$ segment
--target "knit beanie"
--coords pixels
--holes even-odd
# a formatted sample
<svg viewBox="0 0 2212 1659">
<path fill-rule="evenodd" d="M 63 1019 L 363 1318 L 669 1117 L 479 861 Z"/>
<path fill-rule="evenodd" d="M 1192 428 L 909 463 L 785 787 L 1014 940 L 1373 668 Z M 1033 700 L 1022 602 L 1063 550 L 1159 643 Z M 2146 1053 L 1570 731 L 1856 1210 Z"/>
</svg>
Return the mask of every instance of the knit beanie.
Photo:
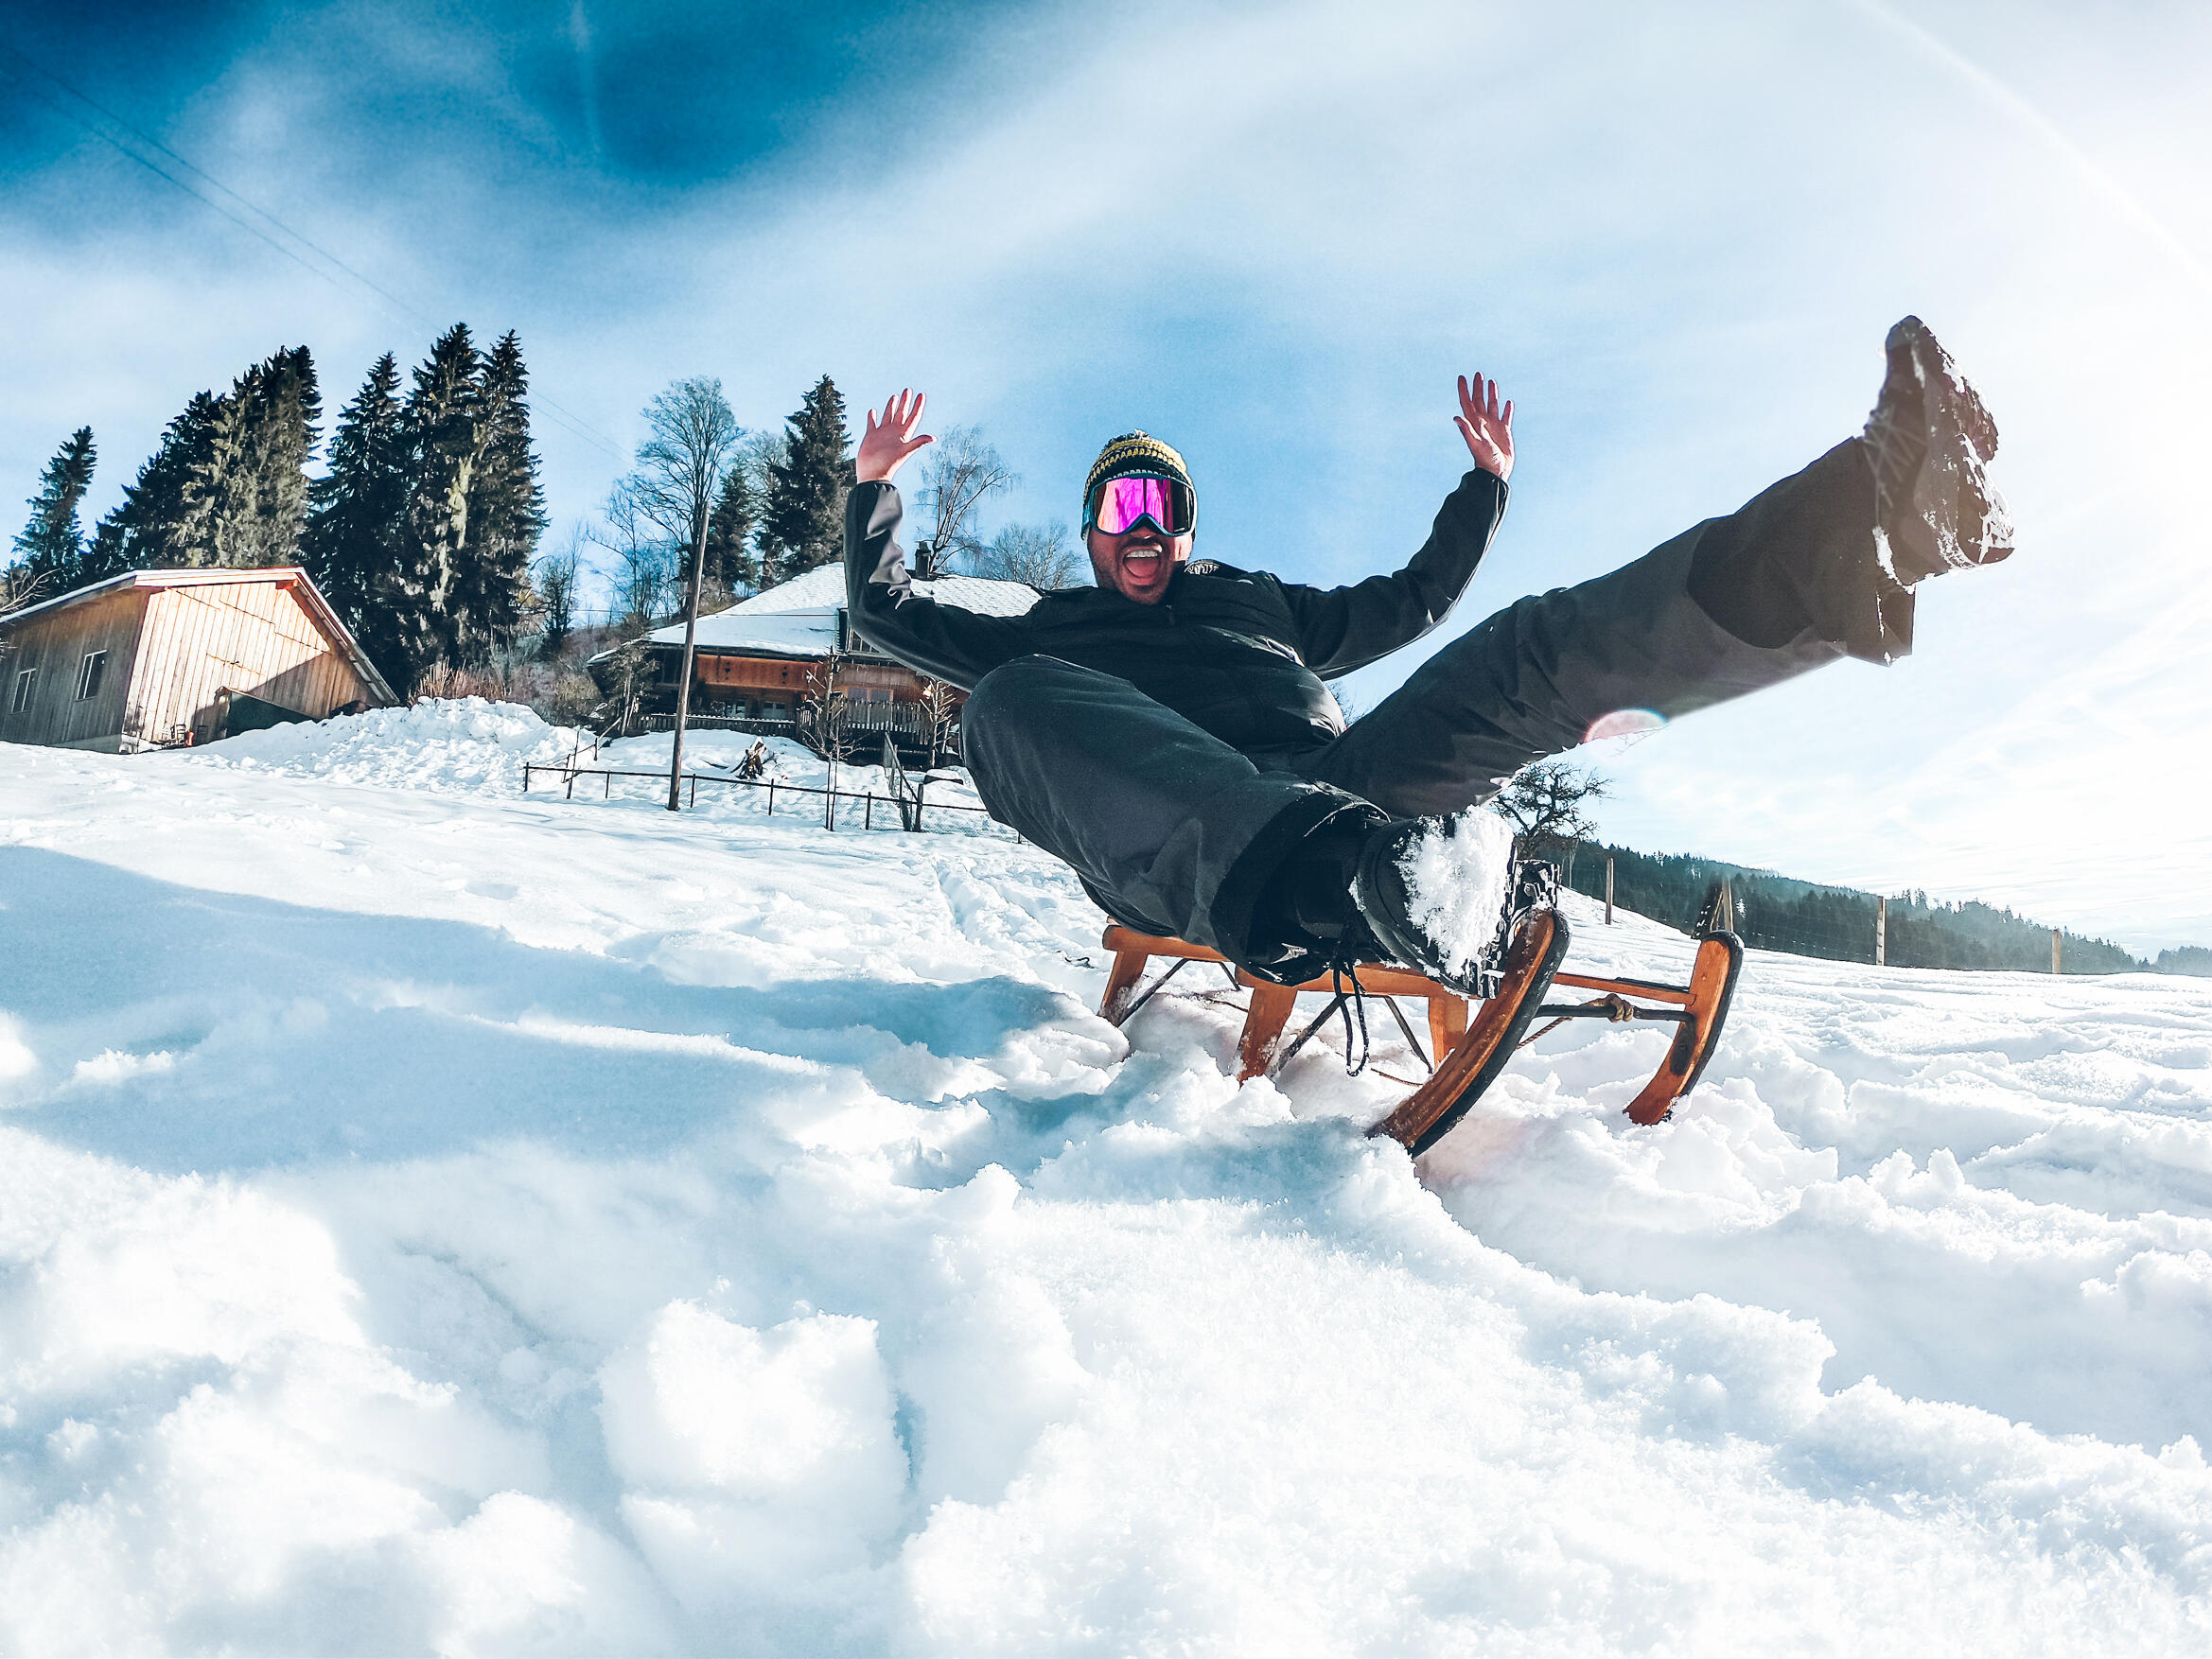
<svg viewBox="0 0 2212 1659">
<path fill-rule="evenodd" d="M 1087 530 L 1091 522 L 1090 508 L 1094 494 L 1104 481 L 1132 475 L 1165 477 L 1181 483 L 1190 492 L 1192 522 L 1195 528 L 1196 492 L 1183 458 L 1172 446 L 1140 430 L 1117 436 L 1105 445 L 1095 462 L 1086 480 L 1081 499 L 1082 523 Z"/>
</svg>

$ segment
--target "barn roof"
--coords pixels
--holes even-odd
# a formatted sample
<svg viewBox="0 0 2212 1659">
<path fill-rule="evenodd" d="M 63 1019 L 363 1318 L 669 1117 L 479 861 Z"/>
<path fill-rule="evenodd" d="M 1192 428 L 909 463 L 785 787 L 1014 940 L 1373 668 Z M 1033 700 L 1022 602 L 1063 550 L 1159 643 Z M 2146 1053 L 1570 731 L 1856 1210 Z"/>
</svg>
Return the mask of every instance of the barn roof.
<svg viewBox="0 0 2212 1659">
<path fill-rule="evenodd" d="M 235 585 L 268 583 L 290 587 L 318 626 L 347 659 L 369 688 L 395 706 L 399 700 L 302 566 L 146 570 L 127 573 L 94 583 L 0 618 L 0 630 L 9 629 L 27 620 L 105 595 L 128 590 L 216 585 Z"/>
</svg>

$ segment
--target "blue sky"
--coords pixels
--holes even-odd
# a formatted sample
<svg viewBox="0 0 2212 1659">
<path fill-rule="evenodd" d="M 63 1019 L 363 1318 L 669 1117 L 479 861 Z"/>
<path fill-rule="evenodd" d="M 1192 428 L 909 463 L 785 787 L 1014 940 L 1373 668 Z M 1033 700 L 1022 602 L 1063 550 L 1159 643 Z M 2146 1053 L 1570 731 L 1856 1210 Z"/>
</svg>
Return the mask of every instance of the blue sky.
<svg viewBox="0 0 2212 1659">
<path fill-rule="evenodd" d="M 2007 566 L 1923 589 L 1918 655 L 1888 672 L 1851 664 L 1590 756 L 1614 778 L 1608 835 L 1870 886 L 1982 897 L 2144 948 L 2212 938 L 2212 792 L 2198 756 L 2212 720 L 2212 536 L 2201 500 L 2212 434 L 2212 10 L 2195 5 L 1297 6 L 710 8 L 549 4 L 5 8 L 0 45 L 25 54 L 369 279 L 322 278 L 85 131 L 106 120 L 0 52 L 0 496 L 20 500 L 62 436 L 89 422 L 103 454 L 95 509 L 110 504 L 184 398 L 284 343 L 310 344 L 333 409 L 384 348 L 414 361 L 445 322 L 519 331 L 544 399 L 540 434 L 557 533 L 605 493 L 649 395 L 676 376 L 718 374 L 748 425 L 778 422 L 824 371 L 858 404 L 911 382 L 931 392 L 934 418 L 980 424 L 1024 477 L 1004 515 L 1062 518 L 1100 440 L 1141 425 L 1186 451 L 1204 498 L 1203 551 L 1313 582 L 1348 581 L 1404 558 L 1465 462 L 1448 420 L 1453 375 L 1487 370 L 1519 400 L 1521 459 L 1501 541 L 1437 644 L 1524 591 L 1592 575 L 1748 497 L 1855 428 L 1872 397 L 1887 324 L 1917 309 L 1948 340 L 1998 414 L 2023 549 Z M 1419 648 L 1354 679 L 1370 706 L 1418 660 Z"/>
</svg>

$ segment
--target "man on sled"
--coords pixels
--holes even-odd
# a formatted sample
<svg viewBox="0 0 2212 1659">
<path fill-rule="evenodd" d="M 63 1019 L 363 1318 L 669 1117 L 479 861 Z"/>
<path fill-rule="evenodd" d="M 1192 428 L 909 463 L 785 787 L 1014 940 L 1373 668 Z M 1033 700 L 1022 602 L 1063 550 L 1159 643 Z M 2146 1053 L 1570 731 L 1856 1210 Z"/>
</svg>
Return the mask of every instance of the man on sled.
<svg viewBox="0 0 2212 1659">
<path fill-rule="evenodd" d="M 1636 708 L 1673 718 L 1782 681 L 1846 655 L 1885 663 L 1909 651 L 1916 583 L 2009 554 L 2012 529 L 1985 471 L 1998 436 L 1979 399 L 1924 324 L 1909 316 L 1889 331 L 1886 376 L 1866 428 L 1728 515 L 1706 520 L 1609 575 L 1518 601 L 1435 654 L 1373 710 L 1346 726 L 1325 682 L 1373 662 L 1439 626 L 1471 578 L 1503 515 L 1514 457 L 1511 407 L 1481 375 L 1459 380 L 1458 429 L 1474 463 L 1440 508 L 1428 539 L 1400 571 L 1325 591 L 1191 556 L 1198 510 L 1193 480 L 1176 450 L 1141 431 L 1110 441 L 1085 480 L 1080 524 L 1097 585 L 1049 592 L 1024 617 L 981 616 L 914 590 L 896 534 L 903 512 L 892 476 L 920 446 L 923 399 L 904 391 L 867 417 L 844 531 L 850 616 L 867 639 L 918 671 L 966 688 L 962 755 L 991 813 L 1071 864 L 1104 909 L 1130 928 L 1211 949 L 1258 981 L 1290 986 L 1363 963 L 1395 963 L 1481 996 L 1493 987 L 1512 886 L 1501 821 L 1473 812 L 1526 763 L 1579 745 L 1605 716 Z"/>
</svg>

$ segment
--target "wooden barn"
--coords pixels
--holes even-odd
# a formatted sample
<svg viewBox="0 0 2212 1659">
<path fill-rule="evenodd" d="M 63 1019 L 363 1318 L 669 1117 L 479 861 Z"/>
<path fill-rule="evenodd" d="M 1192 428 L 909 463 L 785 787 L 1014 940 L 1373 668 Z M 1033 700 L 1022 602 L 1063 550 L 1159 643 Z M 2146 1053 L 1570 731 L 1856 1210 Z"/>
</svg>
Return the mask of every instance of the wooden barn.
<svg viewBox="0 0 2212 1659">
<path fill-rule="evenodd" d="M 808 680 L 833 655 L 838 659 L 837 689 L 846 700 L 850 730 L 856 735 L 887 731 L 906 744 L 928 729 L 920 707 L 924 684 L 911 670 L 876 651 L 851 627 L 845 607 L 845 575 L 841 564 L 816 569 L 698 620 L 691 712 L 700 725 L 766 732 L 796 732 Z M 1021 616 L 1038 602 L 1039 590 L 1019 583 L 954 575 L 914 583 L 917 591 L 990 615 Z M 680 622 L 647 635 L 657 672 L 643 724 L 649 729 L 670 724 L 681 665 L 684 627 Z M 593 669 L 603 671 L 613 652 L 593 658 Z"/>
<path fill-rule="evenodd" d="M 391 706 L 398 700 L 302 568 L 145 570 L 97 583 L 0 619 L 0 741 L 117 752 L 212 742 L 238 731 L 326 716 L 344 707 Z"/>
</svg>

